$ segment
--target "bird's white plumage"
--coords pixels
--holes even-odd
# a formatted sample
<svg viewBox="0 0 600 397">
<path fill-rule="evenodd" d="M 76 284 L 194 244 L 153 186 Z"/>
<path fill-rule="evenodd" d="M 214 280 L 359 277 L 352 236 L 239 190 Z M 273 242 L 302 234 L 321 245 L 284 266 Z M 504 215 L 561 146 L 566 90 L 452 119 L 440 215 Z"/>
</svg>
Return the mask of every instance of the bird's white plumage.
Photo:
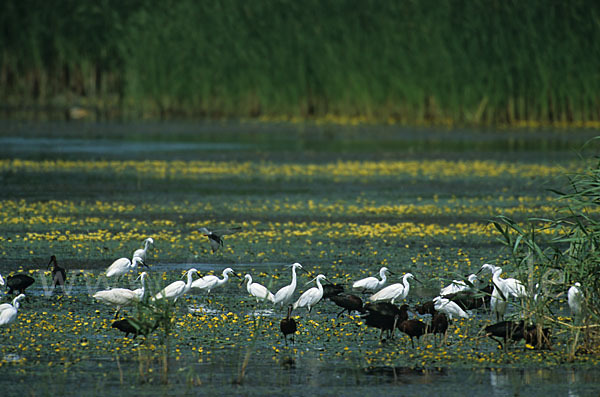
<svg viewBox="0 0 600 397">
<path fill-rule="evenodd" d="M 142 259 L 138 257 L 134 257 L 132 261 L 127 258 L 123 257 L 116 260 L 110 265 L 106 272 L 106 277 L 118 277 L 130 271 L 135 269 L 138 265 L 138 264 L 143 263 Z"/>
<path fill-rule="evenodd" d="M 118 312 L 121 307 L 128 306 L 140 301 L 143 299 L 145 292 L 145 288 L 144 281 L 148 273 L 144 272 L 140 275 L 142 288 L 134 290 L 123 288 L 115 288 L 96 292 L 92 297 L 103 303 L 117 307 Z"/>
<path fill-rule="evenodd" d="M 499 288 L 507 300 L 511 296 L 518 298 L 524 298 L 528 296 L 526 289 L 522 282 L 516 279 L 512 278 L 507 278 L 505 279 L 500 277 L 503 271 L 501 267 L 496 266 L 488 264 L 483 264 L 481 270 L 488 269 L 492 274 L 492 279 L 494 283 L 495 287 Z"/>
<path fill-rule="evenodd" d="M 198 279 L 193 282 L 191 287 L 196 289 L 205 290 L 210 293 L 212 289 L 219 287 L 226 283 L 229 279 L 229 275 L 234 273 L 234 270 L 231 268 L 225 268 L 222 273 L 223 278 L 221 279 L 214 275 L 207 275 Z"/>
<path fill-rule="evenodd" d="M 300 307 L 306 307 L 310 313 L 312 307 L 318 303 L 321 299 L 323 295 L 323 289 L 320 281 L 327 278 L 323 274 L 319 274 L 315 279 L 316 283 L 316 287 L 311 288 L 303 293 L 293 305 L 293 309 Z"/>
<path fill-rule="evenodd" d="M 290 284 L 285 286 L 278 290 L 274 296 L 274 304 L 280 304 L 282 307 L 290 302 L 292 298 L 296 288 L 297 284 L 297 280 L 296 269 L 301 269 L 302 265 L 299 263 L 294 263 L 292 266 L 292 279 Z"/>
<path fill-rule="evenodd" d="M 404 299 L 408 295 L 410 288 L 408 281 L 409 278 L 415 278 L 411 273 L 406 273 L 403 277 L 402 283 L 398 283 L 390 285 L 382 289 L 370 297 L 369 300 L 372 302 L 385 301 L 389 301 L 393 304 L 396 299 Z"/>
<path fill-rule="evenodd" d="M 449 299 L 439 296 L 434 299 L 434 308 L 438 311 L 444 313 L 451 319 L 455 318 L 453 317 L 469 318 L 469 314 L 462 309 L 454 302 L 449 300 Z"/>
<path fill-rule="evenodd" d="M 379 272 L 381 280 L 379 280 L 375 277 L 369 277 L 358 280 L 352 284 L 352 289 L 359 291 L 375 291 L 379 289 L 385 285 L 387 279 L 386 275 L 389 271 L 388 267 L 382 267 Z"/>
<path fill-rule="evenodd" d="M 142 261 L 146 262 L 146 256 L 149 245 L 150 244 L 154 244 L 154 242 L 153 238 L 149 237 L 144 240 L 144 248 L 142 248 L 135 250 L 132 256 L 133 258 L 138 257 L 142 259 Z"/>
<path fill-rule="evenodd" d="M 18 315 L 19 303 L 21 299 L 25 298 L 25 294 L 21 294 L 14 298 L 11 304 L 6 303 L 0 305 L 0 326 L 4 325 L 8 325 L 16 320 Z"/>
<path fill-rule="evenodd" d="M 463 291 L 471 290 L 473 288 L 463 280 L 453 280 L 452 283 L 445 287 L 440 290 L 440 296 L 448 295 L 456 293 Z M 477 280 L 477 274 L 472 274 L 468 276 L 468 280 L 473 286 Z"/>
<path fill-rule="evenodd" d="M 165 298 L 169 299 L 173 299 L 175 301 L 190 290 L 193 280 L 193 274 L 197 273 L 197 269 L 193 268 L 187 271 L 187 282 L 179 280 L 172 283 L 167 286 L 153 297 L 153 300 L 161 299 Z"/>
<path fill-rule="evenodd" d="M 260 300 L 267 300 L 274 303 L 274 295 L 264 286 L 260 284 L 253 282 L 250 274 L 245 274 L 245 280 L 247 283 L 247 290 L 250 294 L 256 298 L 257 302 Z"/>
<path fill-rule="evenodd" d="M 4 286 L 5 285 L 5 281 L 3 277 L 2 276 L 1 274 L 0 276 L 0 286 Z"/>
<path fill-rule="evenodd" d="M 582 312 L 583 294 L 581 290 L 581 285 L 578 281 L 574 285 L 569 288 L 568 293 L 568 303 L 571 313 L 574 318 L 578 318 L 581 316 Z"/>
</svg>

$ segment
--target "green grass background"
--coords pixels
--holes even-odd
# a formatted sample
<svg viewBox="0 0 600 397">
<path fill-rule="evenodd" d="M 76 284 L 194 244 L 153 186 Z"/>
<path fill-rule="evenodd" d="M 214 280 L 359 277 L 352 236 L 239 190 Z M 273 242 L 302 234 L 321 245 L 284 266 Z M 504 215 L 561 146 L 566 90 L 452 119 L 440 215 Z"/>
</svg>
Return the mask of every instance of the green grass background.
<svg viewBox="0 0 600 397">
<path fill-rule="evenodd" d="M 600 3 L 593 1 L 497 1 L 485 0 L 401 1 L 338 0 L 274 1 L 212 0 L 123 1 L 107 0 L 91 2 L 68 1 L 10 0 L 0 3 L 0 105 L 9 116 L 14 109 L 33 108 L 60 109 L 78 105 L 96 109 L 95 117 L 160 118 L 243 118 L 296 119 L 332 117 L 338 120 L 414 123 L 592 123 L 600 120 Z"/>
</svg>

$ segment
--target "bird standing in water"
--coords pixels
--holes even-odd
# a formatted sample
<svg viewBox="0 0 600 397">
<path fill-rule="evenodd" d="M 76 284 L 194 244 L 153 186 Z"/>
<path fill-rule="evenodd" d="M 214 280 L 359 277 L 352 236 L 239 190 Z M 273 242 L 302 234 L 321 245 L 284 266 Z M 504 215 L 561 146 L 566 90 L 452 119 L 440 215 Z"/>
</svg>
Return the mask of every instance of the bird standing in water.
<svg viewBox="0 0 600 397">
<path fill-rule="evenodd" d="M 292 335 L 291 339 L 294 344 L 294 335 L 297 330 L 297 325 L 295 319 L 291 317 L 293 307 L 290 303 L 288 306 L 288 312 L 287 317 L 281 320 L 280 325 L 280 329 L 284 336 L 285 342 L 287 346 L 287 335 Z"/>
<path fill-rule="evenodd" d="M 58 285 L 63 286 L 63 289 L 66 279 L 66 270 L 57 264 L 57 260 L 55 255 L 52 255 L 48 264 L 48 269 L 52 263 L 53 266 L 52 271 L 53 289 Z"/>
</svg>

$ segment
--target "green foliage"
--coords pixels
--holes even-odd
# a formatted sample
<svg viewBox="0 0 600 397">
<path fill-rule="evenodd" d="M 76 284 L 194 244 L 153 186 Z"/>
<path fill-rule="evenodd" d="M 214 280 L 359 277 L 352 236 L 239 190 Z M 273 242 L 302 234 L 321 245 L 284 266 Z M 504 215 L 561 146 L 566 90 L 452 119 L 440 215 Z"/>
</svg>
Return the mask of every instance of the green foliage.
<svg viewBox="0 0 600 397">
<path fill-rule="evenodd" d="M 567 182 L 564 189 L 554 191 L 563 203 L 562 209 L 555 219 L 528 219 L 524 225 L 504 216 L 497 217 L 492 223 L 502 236 L 500 240 L 511 249 L 514 264 L 527 283 L 529 295 L 525 302 L 522 314 L 537 324 L 551 321 L 557 324 L 568 325 L 560 321 L 558 313 L 552 313 L 551 306 L 559 299 L 565 300 L 567 289 L 576 282 L 580 282 L 584 297 L 584 316 L 583 323 L 586 327 L 586 342 L 595 335 L 589 329 L 595 329 L 600 322 L 600 220 L 595 209 L 600 203 L 600 162 L 595 166 L 574 174 L 566 176 Z M 571 354 L 575 354 L 578 335 L 577 333 Z M 544 232 L 551 229 L 551 233 Z"/>
<path fill-rule="evenodd" d="M 304 117 L 331 115 L 402 121 L 512 122 L 520 120 L 557 121 L 586 121 L 599 119 L 600 55 L 599 3 L 591 1 L 444 1 L 435 3 L 416 1 L 260 1 L 126 1 L 105 0 L 98 2 L 14 0 L 0 4 L 0 47 L 0 98 L 6 103 L 90 104 L 107 111 L 115 107 L 131 115 L 239 117 L 267 116 Z"/>
</svg>

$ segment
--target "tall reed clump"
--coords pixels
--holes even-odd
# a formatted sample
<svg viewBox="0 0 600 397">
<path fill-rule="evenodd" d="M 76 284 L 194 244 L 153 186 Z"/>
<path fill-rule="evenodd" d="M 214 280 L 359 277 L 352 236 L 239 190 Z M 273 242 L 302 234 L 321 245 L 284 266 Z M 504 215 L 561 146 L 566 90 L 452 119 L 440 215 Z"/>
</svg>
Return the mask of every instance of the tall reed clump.
<svg viewBox="0 0 600 397">
<path fill-rule="evenodd" d="M 536 0 L 530 1 L 446 0 L 435 3 L 404 0 L 391 2 L 342 0 L 325 0 L 248 2 L 241 0 L 174 0 L 81 2 L 26 0 L 1 3 L 0 20 L 4 28 L 0 36 L 0 98 L 5 104 L 90 104 L 110 115 L 113 108 L 132 117 L 334 117 L 374 121 L 456 123 L 581 122 L 600 121 L 600 48 L 599 3 L 588 0 L 565 2 Z"/>
<path fill-rule="evenodd" d="M 566 177 L 565 188 L 554 190 L 561 209 L 555 219 L 529 219 L 524 222 L 518 222 L 503 216 L 498 217 L 492 222 L 502 235 L 501 239 L 511 250 L 514 263 L 528 289 L 528 295 L 522 308 L 523 315 L 540 328 L 545 324 L 551 323 L 571 330 L 573 334 L 570 356 L 572 360 L 577 351 L 579 337 L 582 332 L 586 349 L 590 349 L 600 341 L 599 329 L 600 325 L 600 220 L 598 209 L 600 201 L 600 161 L 582 171 Z M 570 322 L 563 319 L 564 315 L 570 316 L 566 301 L 568 288 L 576 282 L 580 282 L 583 294 L 584 308 L 581 322 L 576 322 L 573 317 Z M 557 301 L 561 305 L 557 312 L 555 305 Z"/>
</svg>

